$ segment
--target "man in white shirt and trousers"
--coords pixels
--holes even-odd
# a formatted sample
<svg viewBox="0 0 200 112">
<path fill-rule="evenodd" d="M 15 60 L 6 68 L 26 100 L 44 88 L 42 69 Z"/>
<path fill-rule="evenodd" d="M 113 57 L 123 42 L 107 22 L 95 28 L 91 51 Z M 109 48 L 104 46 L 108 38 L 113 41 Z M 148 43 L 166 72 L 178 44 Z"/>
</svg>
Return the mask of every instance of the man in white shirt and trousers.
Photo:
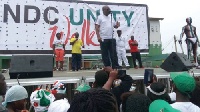
<svg viewBox="0 0 200 112">
<path fill-rule="evenodd" d="M 119 67 L 118 62 L 118 60 L 116 50 L 116 41 L 113 37 L 113 30 L 114 28 L 118 28 L 120 25 L 120 23 L 115 21 L 112 16 L 111 11 L 111 9 L 107 6 L 103 6 L 102 8 L 103 14 L 99 15 L 95 23 L 95 28 L 98 41 L 100 44 L 101 52 L 102 56 L 102 60 L 104 64 L 105 68 L 106 67 L 112 66 L 113 69 L 117 69 Z"/>
<path fill-rule="evenodd" d="M 130 66 L 130 64 L 129 66 L 128 60 L 126 56 L 126 46 L 128 42 L 125 40 L 127 39 L 121 36 L 122 34 L 122 30 L 117 30 L 118 37 L 116 39 L 116 45 L 118 60 L 119 68 L 122 68 L 122 60 L 123 60 L 125 65 L 128 70 Z"/>
</svg>

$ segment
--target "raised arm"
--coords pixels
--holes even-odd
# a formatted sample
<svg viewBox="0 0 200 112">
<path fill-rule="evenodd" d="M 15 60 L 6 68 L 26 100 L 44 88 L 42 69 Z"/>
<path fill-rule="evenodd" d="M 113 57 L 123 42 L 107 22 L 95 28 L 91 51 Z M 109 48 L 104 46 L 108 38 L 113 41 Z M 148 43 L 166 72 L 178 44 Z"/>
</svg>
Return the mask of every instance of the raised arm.
<svg viewBox="0 0 200 112">
<path fill-rule="evenodd" d="M 118 71 L 117 70 L 113 70 L 109 73 L 109 77 L 107 81 L 102 88 L 103 88 L 110 91 L 110 90 L 115 79 L 117 79 L 118 75 Z"/>
<path fill-rule="evenodd" d="M 70 45 L 74 45 L 74 44 L 78 39 L 73 40 L 73 37 L 70 41 Z"/>
</svg>

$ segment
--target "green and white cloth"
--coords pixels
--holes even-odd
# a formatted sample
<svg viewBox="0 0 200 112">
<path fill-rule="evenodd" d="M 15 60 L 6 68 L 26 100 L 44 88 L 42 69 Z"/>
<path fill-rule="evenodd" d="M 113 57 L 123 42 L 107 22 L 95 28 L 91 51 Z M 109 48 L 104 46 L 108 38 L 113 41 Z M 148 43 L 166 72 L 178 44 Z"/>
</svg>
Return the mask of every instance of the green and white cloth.
<svg viewBox="0 0 200 112">
<path fill-rule="evenodd" d="M 43 89 L 39 89 L 41 90 L 37 90 L 32 93 L 30 97 L 30 99 L 31 103 L 35 110 L 35 112 L 47 112 L 48 110 L 49 105 L 55 100 L 55 98 L 53 94 L 50 94 L 52 93 L 48 91 Z"/>
</svg>

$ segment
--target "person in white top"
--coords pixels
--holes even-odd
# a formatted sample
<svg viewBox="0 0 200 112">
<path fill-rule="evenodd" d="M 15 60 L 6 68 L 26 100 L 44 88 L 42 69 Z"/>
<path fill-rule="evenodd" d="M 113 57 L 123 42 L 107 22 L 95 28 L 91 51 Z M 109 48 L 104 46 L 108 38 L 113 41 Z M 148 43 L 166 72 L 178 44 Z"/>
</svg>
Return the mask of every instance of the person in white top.
<svg viewBox="0 0 200 112">
<path fill-rule="evenodd" d="M 125 63 L 127 70 L 130 66 L 128 62 L 128 60 L 126 56 L 126 49 L 125 45 L 127 44 L 126 38 L 122 37 L 121 34 L 122 36 L 122 31 L 121 30 L 117 30 L 118 37 L 116 39 L 116 46 L 118 59 L 118 63 L 120 68 L 122 68 L 122 59 L 124 61 L 124 65 Z"/>
<path fill-rule="evenodd" d="M 103 12 L 103 14 L 98 16 L 98 17 L 95 23 L 95 28 L 98 41 L 100 44 L 101 51 L 102 57 L 103 62 L 105 67 L 110 66 L 111 66 L 111 65 L 112 62 L 112 67 L 112 68 L 116 68 L 120 65 L 118 65 L 118 60 L 116 50 L 116 41 L 113 37 L 113 28 L 118 28 L 120 25 L 120 23 L 115 21 L 112 17 L 110 8 L 107 6 L 103 6 L 102 10 Z M 110 59 L 111 61 L 111 63 L 110 63 Z"/>
<path fill-rule="evenodd" d="M 190 76 L 187 72 L 181 72 L 183 73 L 177 72 L 173 72 L 169 74 L 172 79 L 173 83 L 172 87 L 174 88 L 174 92 L 176 93 L 176 102 L 170 105 L 172 106 L 172 107 L 181 111 L 182 112 L 200 112 L 200 108 L 194 104 L 190 102 L 190 95 L 193 91 L 195 88 L 196 84 L 194 78 Z"/>
<path fill-rule="evenodd" d="M 56 58 L 56 70 L 63 70 L 64 57 L 65 53 L 65 46 L 64 42 L 61 38 L 61 34 L 59 33 L 56 34 L 57 39 L 55 41 L 54 39 L 53 46 L 53 51 Z M 58 62 L 60 62 L 60 67 L 58 67 Z"/>
</svg>

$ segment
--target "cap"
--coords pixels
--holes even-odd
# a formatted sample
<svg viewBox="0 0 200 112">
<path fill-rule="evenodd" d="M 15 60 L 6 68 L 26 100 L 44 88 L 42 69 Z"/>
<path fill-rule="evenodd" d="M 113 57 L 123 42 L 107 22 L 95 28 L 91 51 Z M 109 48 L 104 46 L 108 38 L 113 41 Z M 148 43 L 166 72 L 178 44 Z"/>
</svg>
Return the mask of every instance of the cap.
<svg viewBox="0 0 200 112">
<path fill-rule="evenodd" d="M 150 104 L 149 108 L 149 112 L 181 112 L 179 110 L 175 109 L 167 102 L 163 100 L 155 100 Z"/>
<path fill-rule="evenodd" d="M 17 101 L 28 98 L 28 94 L 26 90 L 23 86 L 18 85 L 14 85 L 16 86 L 13 86 L 7 91 L 5 97 L 5 101 L 1 104 L 5 107 L 6 107 L 8 102 L 12 102 Z"/>
<path fill-rule="evenodd" d="M 182 93 L 186 93 L 186 94 L 190 93 L 194 90 L 196 85 L 195 82 L 194 78 L 191 76 L 186 72 L 172 72 L 171 71 L 170 76 L 174 83 L 177 89 Z"/>
<path fill-rule="evenodd" d="M 90 89 L 91 87 L 89 85 L 85 84 L 81 84 L 80 86 L 75 89 L 80 92 L 84 92 Z"/>
</svg>

